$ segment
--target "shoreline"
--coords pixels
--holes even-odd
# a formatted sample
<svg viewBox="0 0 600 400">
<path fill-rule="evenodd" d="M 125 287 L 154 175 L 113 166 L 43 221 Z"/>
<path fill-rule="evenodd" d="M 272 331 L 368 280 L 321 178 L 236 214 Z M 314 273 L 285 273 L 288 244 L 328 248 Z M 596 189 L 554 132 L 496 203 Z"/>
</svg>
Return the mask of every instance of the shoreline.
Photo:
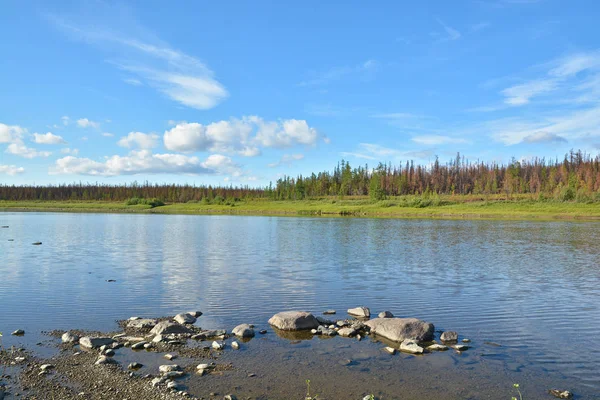
<svg viewBox="0 0 600 400">
<path fill-rule="evenodd" d="M 362 200 L 326 200 L 274 201 L 244 201 L 236 202 L 231 205 L 190 203 L 172 203 L 157 207 L 142 205 L 129 206 L 122 202 L 84 201 L 56 201 L 18 202 L 0 201 L 0 212 L 48 212 L 138 214 L 193 215 L 283 216 L 369 218 L 425 219 L 507 220 L 536 220 L 559 221 L 564 220 L 587 221 L 600 221 L 600 204 L 592 203 L 571 203 L 515 200 L 511 201 L 494 200 L 490 201 L 468 201 L 464 201 L 446 205 L 436 205 L 425 207 L 412 207 L 400 205 L 399 201 L 391 200 L 384 202 L 369 203 Z"/>
</svg>

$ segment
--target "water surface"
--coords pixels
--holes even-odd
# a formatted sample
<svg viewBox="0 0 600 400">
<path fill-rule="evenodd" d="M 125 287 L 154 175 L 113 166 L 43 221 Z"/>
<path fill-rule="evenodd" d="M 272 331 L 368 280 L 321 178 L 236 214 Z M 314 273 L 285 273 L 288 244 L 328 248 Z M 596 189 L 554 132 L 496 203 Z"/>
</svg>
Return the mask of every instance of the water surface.
<svg viewBox="0 0 600 400">
<path fill-rule="evenodd" d="M 158 316 L 199 309 L 205 313 L 198 323 L 207 328 L 230 328 L 241 322 L 264 326 L 271 314 L 288 309 L 300 309 L 318 313 L 331 308 L 341 311 L 360 305 L 369 306 L 374 313 L 388 309 L 398 316 L 418 317 L 434 323 L 438 330 L 453 329 L 474 342 L 469 358 L 461 358 L 449 353 L 427 360 L 412 361 L 411 368 L 424 375 L 470 372 L 491 387 L 504 387 L 512 379 L 540 388 L 551 382 L 580 394 L 584 398 L 593 398 L 600 390 L 600 227 L 598 222 L 549 222 L 369 219 L 211 216 L 25 213 L 0 213 L 0 225 L 10 225 L 0 231 L 0 331 L 8 332 L 21 327 L 29 333 L 24 338 L 4 337 L 4 343 L 37 341 L 41 330 L 79 328 L 104 330 L 116 329 L 115 320 L 135 315 Z M 389 377 L 398 374 L 396 362 L 376 356 L 362 363 L 383 392 L 398 384 Z M 326 368 L 332 349 L 348 343 L 338 338 L 324 351 L 322 341 L 309 341 L 306 355 L 297 353 L 298 360 L 305 359 L 307 367 L 321 354 L 318 368 Z M 353 344 L 345 351 L 354 354 L 374 351 L 372 347 L 360 348 Z M 478 398 L 510 398 L 510 387 L 505 393 L 495 392 Z M 424 380 L 430 388 L 444 383 Z M 486 345 L 486 341 L 498 343 L 501 347 Z M 34 241 L 44 242 L 42 246 L 31 246 Z"/>
</svg>

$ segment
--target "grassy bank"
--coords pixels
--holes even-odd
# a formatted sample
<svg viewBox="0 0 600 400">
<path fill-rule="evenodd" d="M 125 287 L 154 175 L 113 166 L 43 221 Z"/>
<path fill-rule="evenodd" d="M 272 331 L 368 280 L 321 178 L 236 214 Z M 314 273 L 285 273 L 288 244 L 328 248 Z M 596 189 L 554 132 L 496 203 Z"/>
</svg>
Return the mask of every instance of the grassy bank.
<svg viewBox="0 0 600 400">
<path fill-rule="evenodd" d="M 600 203 L 563 202 L 547 200 L 539 200 L 526 196 L 513 197 L 509 199 L 500 197 L 456 196 L 443 196 L 432 199 L 414 196 L 403 196 L 376 202 L 358 197 L 345 199 L 333 198 L 293 201 L 249 200 L 223 202 L 216 204 L 197 202 L 167 204 L 160 206 L 153 206 L 149 204 L 130 204 L 131 202 L 81 201 L 26 201 L 22 202 L 0 201 L 0 211 L 94 212 L 143 213 L 170 214 L 230 214 L 253 215 L 306 215 L 417 218 L 462 218 L 473 219 L 486 218 L 509 219 L 600 219 Z"/>
</svg>

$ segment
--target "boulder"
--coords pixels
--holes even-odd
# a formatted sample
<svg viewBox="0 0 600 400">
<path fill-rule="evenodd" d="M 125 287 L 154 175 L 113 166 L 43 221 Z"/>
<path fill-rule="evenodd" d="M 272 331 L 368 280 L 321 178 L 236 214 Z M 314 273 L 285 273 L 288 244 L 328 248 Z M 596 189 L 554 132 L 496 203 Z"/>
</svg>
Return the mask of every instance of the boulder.
<svg viewBox="0 0 600 400">
<path fill-rule="evenodd" d="M 370 318 L 370 309 L 367 307 L 355 307 L 357 308 L 348 309 L 347 312 L 348 314 L 356 317 L 365 318 Z"/>
<path fill-rule="evenodd" d="M 157 320 L 153 319 L 135 319 L 133 320 L 129 320 L 127 324 L 127 328 L 131 329 L 142 330 L 151 329 L 157 324 Z"/>
<path fill-rule="evenodd" d="M 432 351 L 444 351 L 448 350 L 448 347 L 444 345 L 439 344 L 435 343 L 437 344 L 433 344 L 426 347 L 427 350 Z"/>
<path fill-rule="evenodd" d="M 268 323 L 281 330 L 287 331 L 304 330 L 310 330 L 318 327 L 319 323 L 315 317 L 311 313 L 300 311 L 287 311 L 285 312 L 280 312 L 269 319 Z"/>
<path fill-rule="evenodd" d="M 177 371 L 181 371 L 181 367 L 179 365 L 175 364 L 171 364 L 167 365 L 160 365 L 159 367 L 159 371 L 161 374 L 165 374 L 169 372 Z"/>
<path fill-rule="evenodd" d="M 96 338 L 88 337 L 83 337 L 79 339 L 79 342 L 80 346 L 91 349 L 95 349 L 105 345 L 110 345 L 115 341 L 111 338 L 107 337 L 94 337 Z"/>
<path fill-rule="evenodd" d="M 341 328 L 337 331 L 340 336 L 345 337 L 350 337 L 355 335 L 356 334 L 356 330 L 350 327 L 344 327 L 346 328 Z"/>
<path fill-rule="evenodd" d="M 187 313 L 193 316 L 193 317 L 198 318 L 204 314 L 200 311 L 191 311 L 193 312 L 189 312 Z"/>
<path fill-rule="evenodd" d="M 79 340 L 79 336 L 76 335 L 69 332 L 65 332 L 62 336 L 61 339 L 63 344 L 64 343 L 70 344 L 77 343 Z"/>
<path fill-rule="evenodd" d="M 194 324 L 196 321 L 196 317 L 195 317 L 189 313 L 180 313 L 182 314 L 177 314 L 174 318 L 175 321 L 181 324 Z"/>
<path fill-rule="evenodd" d="M 25 331 L 21 329 L 18 329 L 13 332 L 12 331 L 12 335 L 17 336 L 23 336 L 25 333 Z"/>
<path fill-rule="evenodd" d="M 430 323 L 414 318 L 378 318 L 365 322 L 365 325 L 369 327 L 371 332 L 394 342 L 401 342 L 408 339 L 421 342 L 433 340 L 434 325 Z"/>
<path fill-rule="evenodd" d="M 378 318 L 394 318 L 394 315 L 389 311 L 383 311 L 378 314 Z"/>
<path fill-rule="evenodd" d="M 233 335 L 244 338 L 251 338 L 255 336 L 255 334 L 254 330 L 251 325 L 247 324 L 243 324 L 236 326 L 232 331 Z"/>
<path fill-rule="evenodd" d="M 155 325 L 150 332 L 151 334 L 156 335 L 179 334 L 189 334 L 193 332 L 186 327 L 180 324 L 167 321 L 161 321 Z"/>
<path fill-rule="evenodd" d="M 455 331 L 446 331 L 441 334 L 440 339 L 441 340 L 445 342 L 454 342 L 458 340 L 458 333 Z"/>
<path fill-rule="evenodd" d="M 407 353 L 416 354 L 422 354 L 424 350 L 422 347 L 421 347 L 415 342 L 411 340 L 407 340 L 403 342 L 402 342 L 400 346 L 400 350 Z"/>
</svg>

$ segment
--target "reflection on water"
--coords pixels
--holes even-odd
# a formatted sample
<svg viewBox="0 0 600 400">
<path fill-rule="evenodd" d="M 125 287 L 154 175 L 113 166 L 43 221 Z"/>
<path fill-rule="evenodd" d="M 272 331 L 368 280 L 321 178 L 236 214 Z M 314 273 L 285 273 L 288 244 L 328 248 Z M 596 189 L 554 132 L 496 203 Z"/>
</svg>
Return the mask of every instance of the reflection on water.
<svg viewBox="0 0 600 400">
<path fill-rule="evenodd" d="M 371 219 L 281 218 L 275 217 L 6 213 L 0 214 L 0 224 L 11 228 L 0 230 L 0 332 L 22 328 L 31 332 L 60 328 L 115 329 L 114 320 L 134 315 L 155 316 L 199 309 L 206 314 L 199 320 L 205 328 L 229 328 L 241 322 L 263 325 L 272 314 L 289 308 L 320 312 L 330 308 L 341 310 L 366 304 L 375 312 L 390 310 L 397 316 L 414 316 L 433 322 L 437 329 L 454 329 L 478 343 L 489 341 L 499 343 L 501 347 L 487 346 L 480 351 L 492 364 L 499 353 L 506 367 L 531 373 L 543 372 L 576 386 L 600 390 L 600 233 L 597 223 L 569 222 L 460 221 Z M 30 245 L 39 239 L 43 246 Z"/>
</svg>

